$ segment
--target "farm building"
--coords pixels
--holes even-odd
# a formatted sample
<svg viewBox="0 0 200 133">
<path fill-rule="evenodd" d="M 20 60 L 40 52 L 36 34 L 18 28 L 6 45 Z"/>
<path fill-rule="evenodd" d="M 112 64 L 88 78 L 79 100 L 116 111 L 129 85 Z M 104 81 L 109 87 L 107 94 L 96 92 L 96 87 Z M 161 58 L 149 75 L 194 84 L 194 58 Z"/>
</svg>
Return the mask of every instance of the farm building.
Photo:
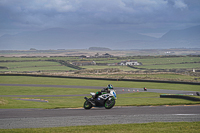
<svg viewBox="0 0 200 133">
<path fill-rule="evenodd" d="M 114 56 L 107 53 L 105 54 L 100 55 L 98 52 L 96 55 L 95 53 L 95 57 L 98 58 L 107 58 L 114 57 Z"/>
<path fill-rule="evenodd" d="M 122 61 L 118 64 L 121 65 L 141 65 L 141 63 L 138 63 L 137 60 L 133 60 L 135 61 Z"/>
</svg>

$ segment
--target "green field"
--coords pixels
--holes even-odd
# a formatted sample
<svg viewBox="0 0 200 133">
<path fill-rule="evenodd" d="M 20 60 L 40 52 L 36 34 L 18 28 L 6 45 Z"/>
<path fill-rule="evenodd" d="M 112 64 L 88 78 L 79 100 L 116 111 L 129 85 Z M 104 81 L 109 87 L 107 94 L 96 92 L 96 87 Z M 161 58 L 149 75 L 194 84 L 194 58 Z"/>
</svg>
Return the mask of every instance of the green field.
<svg viewBox="0 0 200 133">
<path fill-rule="evenodd" d="M 125 79 L 140 79 L 163 80 L 177 81 L 196 82 L 200 82 L 200 72 L 192 73 L 193 69 L 200 71 L 200 56 L 136 56 L 128 57 L 123 57 L 101 58 L 86 58 L 82 59 L 78 57 L 28 57 L 24 58 L 20 57 L 0 57 L 0 73 L 27 73 L 50 74 L 56 74 L 56 72 L 60 72 L 60 74 L 71 76 L 85 76 L 106 78 Z M 78 68 L 71 66 L 59 63 L 59 61 L 64 61 L 70 63 L 77 61 L 95 61 L 97 64 L 100 63 L 99 65 L 88 65 L 80 66 Z M 139 66 L 134 66 L 135 68 L 124 66 L 116 65 L 118 66 L 110 66 L 105 64 L 115 63 L 115 64 L 127 60 L 136 60 L 143 64 Z M 84 71 L 85 70 L 98 70 L 112 69 L 115 68 L 121 71 L 116 73 L 109 72 L 111 73 L 97 73 Z M 83 72 L 75 75 L 74 73 L 65 73 L 68 72 L 77 72 L 79 68 L 81 69 L 82 68 L 84 69 Z"/>
<path fill-rule="evenodd" d="M 0 129 L 0 132 L 3 133 L 28 133 L 26 132 L 36 133 L 40 132 L 41 133 L 45 132 L 56 133 L 69 133 L 67 132 L 74 133 L 148 133 L 174 133 L 199 133 L 200 131 L 200 122 L 154 122 L 150 123 L 130 124 L 120 124 L 106 125 L 102 125 L 82 126 L 78 126 L 62 127 L 42 128 L 19 129 Z"/>
<path fill-rule="evenodd" d="M 37 97 L 31 96 L 27 97 L 21 96 L 21 97 L 16 95 L 76 95 L 80 95 L 84 94 L 87 95 L 91 92 L 95 92 L 99 90 L 93 89 L 69 88 L 42 87 L 36 87 L 14 86 L 0 86 L 1 95 L 13 95 L 15 96 L 3 97 L 0 98 L 0 108 L 71 108 L 82 107 L 84 100 L 84 96 L 48 97 Z M 99 86 L 106 87 L 107 84 L 111 84 L 115 87 L 134 88 L 143 88 L 144 86 L 150 89 L 160 89 L 179 90 L 196 91 L 200 91 L 199 85 L 175 84 L 164 83 L 142 82 L 115 81 L 99 80 L 74 79 L 66 78 L 54 78 L 19 76 L 0 76 L 0 84 L 41 84 L 46 85 L 65 85 L 88 86 Z M 200 104 L 200 102 L 193 101 L 181 99 L 165 98 L 160 98 L 160 93 L 140 92 L 134 92 L 136 93 L 120 94 L 117 95 L 118 98 L 116 102 L 116 106 L 145 106 L 154 105 L 152 106 L 161 105 L 172 105 L 195 104 Z M 24 98 L 31 99 L 43 99 L 49 102 L 45 102 L 25 101 L 23 100 Z M 20 97 L 22 100 L 16 100 Z"/>
<path fill-rule="evenodd" d="M 155 57 L 150 57 L 147 59 L 138 59 L 137 58 L 138 62 L 142 62 L 144 66 L 145 65 L 161 64 L 171 64 L 175 63 L 173 64 L 177 63 L 175 64 L 180 63 L 189 63 L 198 62 L 200 61 L 200 57 L 192 57 L 188 56 L 176 57 L 161 57 L 157 56 Z"/>
<path fill-rule="evenodd" d="M 62 71 L 60 70 L 65 71 L 75 70 L 75 69 L 68 67 L 62 65 L 56 62 L 44 61 L 27 61 L 25 62 L 1 62 L 0 65 L 1 66 L 7 67 L 9 69 L 0 69 L 0 71 L 16 71 L 20 72 L 25 71 L 53 71 L 57 70 Z"/>
<path fill-rule="evenodd" d="M 186 64 L 165 64 L 151 65 L 137 66 L 139 68 L 154 69 L 194 69 L 192 68 L 196 69 L 200 69 L 200 63 L 188 63 Z"/>
<path fill-rule="evenodd" d="M 164 69 L 179 68 L 196 68 L 200 69 L 200 64 L 199 66 L 200 61 L 200 57 L 180 56 L 180 57 L 160 56 L 132 56 L 134 57 L 130 57 L 116 58 L 117 57 L 109 58 L 93 58 L 81 59 L 77 57 L 40 57 L 30 58 L 10 57 L 0 57 L 0 61 L 25 61 L 28 63 L 22 64 L 17 62 L 9 63 L 0 62 L 0 66 L 4 66 L 8 67 L 13 66 L 17 67 L 18 66 L 40 66 L 40 63 L 45 62 L 41 60 L 60 60 L 72 62 L 75 61 L 94 61 L 97 63 L 118 63 L 125 60 L 137 60 L 137 61 L 142 63 L 145 67 L 141 66 L 139 67 L 150 69 L 156 69 L 165 67 L 164 68 Z M 83 66 L 87 68 L 93 68 L 90 66 Z M 53 65 L 59 65 L 57 64 L 50 64 L 50 66 Z M 99 66 L 96 66 L 96 68 L 99 68 Z M 126 70 L 125 68 L 121 67 L 121 68 Z"/>
<path fill-rule="evenodd" d="M 91 65 L 89 66 L 82 66 L 82 68 L 91 69 L 105 69 L 109 68 L 107 69 L 111 68 L 115 68 L 125 71 L 132 71 L 135 69 L 125 66 L 99 66 L 95 65 L 97 66 Z"/>
<path fill-rule="evenodd" d="M 192 76 L 188 75 L 168 73 L 162 74 L 163 73 L 157 74 L 153 73 L 152 75 L 152 73 L 138 74 L 125 74 L 121 73 L 123 74 L 99 74 L 98 77 L 106 78 L 119 79 L 146 79 L 157 80 L 161 80 L 178 81 L 188 81 L 193 82 L 200 81 L 200 78 L 196 76 Z M 96 74 L 92 74 L 88 73 L 89 74 L 80 74 L 83 75 L 90 77 L 94 77 L 98 76 Z"/>
<path fill-rule="evenodd" d="M 200 91 L 199 85 L 180 84 L 161 83 L 149 82 L 145 82 L 119 81 L 100 80 L 93 80 L 81 79 L 65 78 L 39 77 L 20 76 L 0 76 L 0 83 L 9 84 L 35 84 L 54 85 L 68 85 L 87 86 L 98 86 L 105 87 L 109 84 L 113 84 L 114 87 L 134 88 L 143 88 L 144 86 L 150 89 L 159 89 L 178 90 L 184 90 L 189 91 L 187 90 L 194 91 Z"/>
<path fill-rule="evenodd" d="M 200 72 L 192 73 L 193 68 L 200 71 L 200 57 L 182 56 L 178 57 L 162 56 L 134 56 L 132 57 L 121 57 L 115 58 L 117 57 L 109 58 L 91 58 L 81 59 L 78 57 L 34 57 L 29 58 L 11 57 L 0 57 L 0 73 L 27 73 L 50 74 L 56 74 L 56 72 L 60 72 L 60 73 L 64 72 L 65 75 L 74 76 L 100 77 L 103 78 L 127 79 L 141 79 L 162 80 L 177 81 L 196 82 L 200 82 Z M 68 72 L 75 72 L 79 71 L 75 68 L 63 65 L 62 65 L 54 60 L 61 60 L 66 61 L 70 63 L 76 61 L 94 61 L 97 63 L 117 63 L 123 60 L 136 60 L 144 65 L 138 66 L 134 66 L 137 68 L 133 68 L 126 66 L 118 66 L 98 65 L 94 65 L 78 66 L 81 68 L 85 68 L 85 70 L 110 69 L 115 68 L 121 71 L 116 73 L 81 73 L 77 74 L 65 73 Z M 182 70 L 180 69 L 184 69 L 181 73 L 176 73 L 176 71 Z M 164 73 L 159 69 L 165 69 Z M 168 70 L 173 70 L 173 72 L 168 72 Z M 158 72 L 155 71 L 158 70 Z"/>
</svg>

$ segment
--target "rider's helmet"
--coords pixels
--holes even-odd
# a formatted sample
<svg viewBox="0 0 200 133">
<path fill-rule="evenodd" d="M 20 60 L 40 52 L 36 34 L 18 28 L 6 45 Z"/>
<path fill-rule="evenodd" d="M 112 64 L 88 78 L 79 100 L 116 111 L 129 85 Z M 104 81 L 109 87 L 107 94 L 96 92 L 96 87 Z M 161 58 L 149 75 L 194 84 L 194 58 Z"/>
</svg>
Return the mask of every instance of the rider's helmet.
<svg viewBox="0 0 200 133">
<path fill-rule="evenodd" d="M 113 89 L 113 87 L 110 83 L 107 87 L 109 89 Z"/>
</svg>

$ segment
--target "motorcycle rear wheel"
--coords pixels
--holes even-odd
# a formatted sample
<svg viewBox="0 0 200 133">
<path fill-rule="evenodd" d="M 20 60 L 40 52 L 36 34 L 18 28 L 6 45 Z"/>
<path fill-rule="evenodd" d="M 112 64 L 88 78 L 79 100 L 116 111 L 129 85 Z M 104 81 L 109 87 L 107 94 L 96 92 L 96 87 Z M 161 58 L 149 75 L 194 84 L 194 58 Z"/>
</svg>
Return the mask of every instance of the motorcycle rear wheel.
<svg viewBox="0 0 200 133">
<path fill-rule="evenodd" d="M 92 108 L 92 104 L 88 101 L 85 101 L 83 106 L 85 110 L 86 109 L 91 109 Z"/>
<path fill-rule="evenodd" d="M 115 99 L 113 97 L 111 100 L 107 99 L 105 103 L 105 108 L 107 109 L 111 109 L 115 104 Z"/>
</svg>

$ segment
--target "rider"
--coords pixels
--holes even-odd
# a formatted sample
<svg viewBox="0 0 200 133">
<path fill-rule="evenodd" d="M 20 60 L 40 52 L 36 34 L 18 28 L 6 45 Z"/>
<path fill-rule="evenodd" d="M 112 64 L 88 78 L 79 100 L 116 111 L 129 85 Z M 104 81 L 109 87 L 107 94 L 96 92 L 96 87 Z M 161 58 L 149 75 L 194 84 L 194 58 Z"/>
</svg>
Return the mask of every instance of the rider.
<svg viewBox="0 0 200 133">
<path fill-rule="evenodd" d="M 92 98 L 94 99 L 101 95 L 102 93 L 103 92 L 110 93 L 110 89 L 113 89 L 113 86 L 110 84 L 108 84 L 107 88 L 103 88 L 101 91 L 100 93 L 100 91 L 96 92 L 95 96 Z"/>
</svg>

